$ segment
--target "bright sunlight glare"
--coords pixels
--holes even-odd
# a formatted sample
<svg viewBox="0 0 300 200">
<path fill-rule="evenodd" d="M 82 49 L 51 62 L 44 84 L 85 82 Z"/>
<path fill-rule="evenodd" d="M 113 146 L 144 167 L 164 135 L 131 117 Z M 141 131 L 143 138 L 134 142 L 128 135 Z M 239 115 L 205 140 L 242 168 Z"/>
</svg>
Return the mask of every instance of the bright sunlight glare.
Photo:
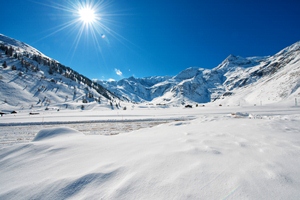
<svg viewBox="0 0 300 200">
<path fill-rule="evenodd" d="M 117 32 L 107 25 L 115 25 L 116 22 L 113 19 L 114 16 L 117 16 L 121 14 L 110 13 L 108 12 L 111 5 L 111 0 L 103 1 L 105 0 L 66 0 L 60 3 L 56 3 L 51 0 L 45 0 L 46 2 L 49 1 L 49 3 L 40 3 L 43 5 L 47 6 L 65 13 L 60 16 L 65 16 L 68 21 L 53 28 L 54 31 L 49 34 L 41 39 L 44 39 L 50 36 L 66 30 L 68 29 L 72 32 L 77 32 L 73 45 L 72 49 L 75 51 L 77 48 L 81 39 L 86 39 L 88 38 L 99 51 L 102 52 L 101 47 L 104 43 L 108 44 L 112 37 L 120 42 L 125 46 L 125 42 L 130 42 L 125 38 Z M 89 36 L 84 38 L 83 35 Z"/>
<path fill-rule="evenodd" d="M 81 7 L 78 11 L 80 18 L 80 20 L 84 22 L 85 23 L 93 23 L 96 19 L 95 11 L 92 8 L 86 7 L 82 8 Z"/>
</svg>

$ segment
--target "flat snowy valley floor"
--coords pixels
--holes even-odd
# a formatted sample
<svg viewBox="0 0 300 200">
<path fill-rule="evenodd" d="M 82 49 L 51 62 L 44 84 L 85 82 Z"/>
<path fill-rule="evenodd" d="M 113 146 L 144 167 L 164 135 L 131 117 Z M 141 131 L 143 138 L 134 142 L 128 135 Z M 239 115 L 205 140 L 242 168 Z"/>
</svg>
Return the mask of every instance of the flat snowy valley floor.
<svg viewBox="0 0 300 200">
<path fill-rule="evenodd" d="M 146 106 L 129 110 L 59 111 L 49 111 L 30 116 L 24 111 L 14 115 L 5 115 L 0 118 L 0 199 L 163 199 L 300 199 L 300 107 L 274 106 L 238 107 L 220 107 L 208 106 L 189 109 L 178 108 L 154 109 Z"/>
</svg>

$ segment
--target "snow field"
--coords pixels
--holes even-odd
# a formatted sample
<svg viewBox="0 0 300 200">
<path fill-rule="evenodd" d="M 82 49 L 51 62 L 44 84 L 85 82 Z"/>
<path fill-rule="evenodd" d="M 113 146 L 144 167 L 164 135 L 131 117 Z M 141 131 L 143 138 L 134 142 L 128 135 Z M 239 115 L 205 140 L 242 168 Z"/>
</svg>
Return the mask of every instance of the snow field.
<svg viewBox="0 0 300 200">
<path fill-rule="evenodd" d="M 0 149 L 0 199 L 173 199 L 298 199 L 300 195 L 300 175 L 299 171 L 300 161 L 300 117 L 298 108 L 267 107 L 231 108 L 215 108 L 202 109 L 168 109 L 157 111 L 162 116 L 171 118 L 180 111 L 182 117 L 193 116 L 194 120 L 184 121 L 175 121 L 148 128 L 141 129 L 109 137 L 101 135 L 85 135 L 73 129 L 67 128 L 59 128 L 45 129 L 36 136 L 33 142 L 15 145 Z M 129 116 L 140 113 L 139 119 L 155 114 L 154 111 L 140 111 L 129 112 Z"/>
</svg>

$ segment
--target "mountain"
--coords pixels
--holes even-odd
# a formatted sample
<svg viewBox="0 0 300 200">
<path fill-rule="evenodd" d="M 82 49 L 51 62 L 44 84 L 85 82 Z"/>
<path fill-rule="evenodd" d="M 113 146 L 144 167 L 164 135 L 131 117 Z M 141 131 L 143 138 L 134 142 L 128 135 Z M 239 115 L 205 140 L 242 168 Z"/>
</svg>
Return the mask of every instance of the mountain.
<svg viewBox="0 0 300 200">
<path fill-rule="evenodd" d="M 286 101 L 286 100 L 291 102 L 300 97 L 300 42 L 297 42 L 274 55 L 260 60 L 258 64 L 240 71 L 228 72 L 226 81 L 224 83 L 226 90 L 231 92 L 231 96 L 221 96 L 220 102 L 232 104 L 240 103 L 247 104 L 268 104 Z"/>
<path fill-rule="evenodd" d="M 150 101 L 154 98 L 161 96 L 164 92 L 164 88 L 169 84 L 164 82 L 168 80 L 171 78 L 167 76 L 163 77 L 155 76 L 157 77 L 140 78 L 128 77 L 130 78 L 123 79 L 117 82 L 115 81 L 98 81 L 99 84 L 104 86 L 105 87 L 110 88 L 113 93 L 121 98 L 123 98 L 123 100 L 128 101 L 139 102 Z"/>
<path fill-rule="evenodd" d="M 77 72 L 46 56 L 36 49 L 24 43 L 0 34 L 0 110 L 6 110 L 30 108 L 42 108 L 61 107 L 74 109 L 78 107 L 83 108 L 89 104 L 88 103 L 106 104 L 117 99 L 118 98 L 102 86 Z"/>
<path fill-rule="evenodd" d="M 136 102 L 149 102 L 159 104 L 171 104 L 202 103 L 215 102 L 227 104 L 238 104 L 242 103 L 246 104 L 271 103 L 279 102 L 288 99 L 300 97 L 300 41 L 271 56 L 261 57 L 251 57 L 245 58 L 233 55 L 229 55 L 223 62 L 213 69 L 207 69 L 192 67 L 182 71 L 178 75 L 174 76 L 138 78 L 131 77 L 117 81 L 99 81 L 98 83 L 109 89 L 118 96 L 122 96 L 124 100 Z"/>
<path fill-rule="evenodd" d="M 218 105 L 239 105 L 268 104 L 287 101 L 291 102 L 300 96 L 300 41 L 282 50 L 273 56 L 244 58 L 239 56 L 230 55 L 221 63 L 213 69 L 207 69 L 195 67 L 187 68 L 175 76 L 158 76 L 142 78 L 131 77 L 117 81 L 99 81 L 95 82 L 73 70 L 48 57 L 36 49 L 24 43 L 0 34 L 0 111 L 27 109 L 47 109 L 51 108 L 80 109 L 91 109 L 96 106 L 113 107 L 120 107 L 120 101 L 127 102 L 177 106 L 192 103 L 206 103 L 213 102 Z"/>
</svg>

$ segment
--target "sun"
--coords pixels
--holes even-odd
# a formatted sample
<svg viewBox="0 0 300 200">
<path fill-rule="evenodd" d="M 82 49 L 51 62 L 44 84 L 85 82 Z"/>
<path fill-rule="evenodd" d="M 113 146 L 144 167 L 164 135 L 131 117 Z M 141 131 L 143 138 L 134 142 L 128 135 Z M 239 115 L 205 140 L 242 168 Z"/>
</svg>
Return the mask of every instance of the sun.
<svg viewBox="0 0 300 200">
<path fill-rule="evenodd" d="M 63 35 L 64 32 L 68 39 L 73 39 L 70 49 L 72 49 L 74 54 L 81 44 L 88 45 L 93 45 L 97 52 L 102 56 L 104 51 L 103 49 L 104 47 L 109 48 L 111 44 L 109 41 L 116 40 L 127 47 L 127 43 L 133 44 L 111 27 L 117 27 L 116 25 L 120 23 L 114 20 L 125 14 L 114 11 L 113 8 L 112 0 L 59 0 L 55 1 L 51 0 L 45 0 L 38 3 L 40 4 L 49 7 L 54 11 L 53 16 L 62 17 L 61 20 L 55 20 L 58 22 L 64 22 L 50 29 L 50 33 L 44 37 L 39 40 L 41 40 L 59 33 Z M 103 61 L 105 59 L 102 57 Z"/>
<path fill-rule="evenodd" d="M 66 31 L 68 28 L 71 32 L 76 34 L 74 42 L 76 49 L 78 44 L 81 39 L 88 38 L 94 42 L 95 46 L 100 47 L 100 39 L 104 42 L 109 43 L 109 36 L 116 38 L 121 36 L 107 25 L 114 25 L 113 17 L 118 14 L 108 12 L 111 6 L 111 0 L 66 0 L 56 3 L 52 0 L 45 0 L 46 2 L 49 1 L 49 3 L 41 3 L 42 5 L 50 7 L 54 9 L 56 15 L 64 17 L 63 21 L 65 22 L 51 29 L 54 30 L 53 32 L 44 37 L 45 38 L 60 32 Z M 57 15 L 58 12 L 61 15 Z"/>
<path fill-rule="evenodd" d="M 120 27 L 124 27 L 123 20 L 123 16 L 127 16 L 129 14 L 116 10 L 112 0 L 43 0 L 36 3 L 50 8 L 48 16 L 54 16 L 51 24 L 57 24 L 56 26 L 50 27 L 48 31 L 49 33 L 43 37 L 39 38 L 39 41 L 55 35 L 66 38 L 68 42 L 66 42 L 64 46 L 69 46 L 70 50 L 66 55 L 70 61 L 77 58 L 76 57 L 75 51 L 86 52 L 91 51 L 92 55 L 96 55 L 99 63 L 95 63 L 95 65 L 109 67 L 106 64 L 106 55 L 111 55 L 109 59 L 115 55 L 111 48 L 118 48 L 120 44 L 131 50 L 132 47 L 136 48 L 138 47 L 122 35 L 119 31 Z"/>
<path fill-rule="evenodd" d="M 82 7 L 84 8 L 79 8 L 78 11 L 79 17 L 82 22 L 86 24 L 90 24 L 94 22 L 95 22 L 97 17 L 96 18 L 95 10 L 93 8 L 89 7 Z"/>
</svg>

